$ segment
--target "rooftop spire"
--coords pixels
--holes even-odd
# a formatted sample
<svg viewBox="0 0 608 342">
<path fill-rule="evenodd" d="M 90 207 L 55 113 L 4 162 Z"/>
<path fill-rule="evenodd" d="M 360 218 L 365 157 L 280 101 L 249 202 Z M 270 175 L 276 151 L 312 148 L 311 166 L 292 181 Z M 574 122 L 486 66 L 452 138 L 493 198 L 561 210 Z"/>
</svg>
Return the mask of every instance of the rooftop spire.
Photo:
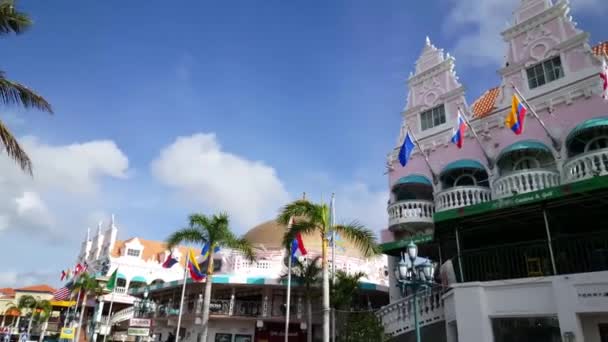
<svg viewBox="0 0 608 342">
<path fill-rule="evenodd" d="M 427 46 L 431 46 L 431 42 L 429 37 L 427 34 L 426 38 L 426 42 L 425 42 Z"/>
<path fill-rule="evenodd" d="M 98 223 L 98 236 L 101 236 L 102 227 L 102 223 L 101 219 Z"/>
</svg>

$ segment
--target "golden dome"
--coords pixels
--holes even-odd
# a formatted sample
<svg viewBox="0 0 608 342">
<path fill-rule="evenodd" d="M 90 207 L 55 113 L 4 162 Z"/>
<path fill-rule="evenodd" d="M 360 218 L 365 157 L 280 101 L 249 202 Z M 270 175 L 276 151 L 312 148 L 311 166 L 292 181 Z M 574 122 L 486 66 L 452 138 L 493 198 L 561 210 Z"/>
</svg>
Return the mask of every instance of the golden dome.
<svg viewBox="0 0 608 342">
<path fill-rule="evenodd" d="M 286 225 L 280 224 L 274 220 L 263 223 L 249 230 L 243 237 L 255 246 L 270 250 L 283 249 L 282 244 L 283 236 L 286 230 Z M 362 254 L 356 246 L 349 241 L 338 237 L 336 247 L 336 254 L 354 257 L 363 258 Z M 303 235 L 304 245 L 307 251 L 316 254 L 321 254 L 321 239 L 318 233 L 309 234 Z M 328 252 L 331 253 L 331 248 Z"/>
</svg>

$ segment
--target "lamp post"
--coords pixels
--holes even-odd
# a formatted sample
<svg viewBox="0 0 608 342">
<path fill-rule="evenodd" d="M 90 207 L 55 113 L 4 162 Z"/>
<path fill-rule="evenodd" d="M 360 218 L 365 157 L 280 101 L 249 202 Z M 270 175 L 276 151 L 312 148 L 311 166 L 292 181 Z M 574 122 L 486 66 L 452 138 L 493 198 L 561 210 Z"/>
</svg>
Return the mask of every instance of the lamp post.
<svg viewBox="0 0 608 342">
<path fill-rule="evenodd" d="M 395 271 L 397 281 L 403 296 L 405 297 L 408 288 L 412 290 L 413 294 L 413 305 L 415 329 L 417 342 L 421 342 L 420 329 L 418 319 L 417 296 L 418 290 L 432 287 L 434 283 L 433 278 L 435 271 L 435 265 L 428 259 L 424 259 L 417 263 L 418 259 L 418 248 L 412 240 L 408 245 L 405 253 L 401 252 L 401 258 Z"/>
</svg>

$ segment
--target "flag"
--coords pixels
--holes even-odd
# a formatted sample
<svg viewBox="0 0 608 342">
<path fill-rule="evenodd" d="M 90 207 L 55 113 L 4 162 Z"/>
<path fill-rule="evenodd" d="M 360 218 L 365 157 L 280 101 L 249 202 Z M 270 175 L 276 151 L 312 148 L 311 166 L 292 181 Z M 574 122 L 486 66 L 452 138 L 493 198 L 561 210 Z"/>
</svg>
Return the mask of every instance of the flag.
<svg viewBox="0 0 608 342">
<path fill-rule="evenodd" d="M 162 265 L 163 268 L 170 268 L 178 262 L 172 255 L 171 253 L 167 258 Z"/>
<path fill-rule="evenodd" d="M 64 270 L 62 270 L 60 279 L 61 281 L 65 280 L 67 276 L 67 272 Z"/>
<path fill-rule="evenodd" d="M 606 100 L 608 100 L 608 65 L 606 62 L 606 58 L 602 58 L 602 69 L 600 73 L 600 77 L 602 78 L 603 82 L 603 86 L 602 97 Z"/>
<path fill-rule="evenodd" d="M 451 140 L 458 148 L 462 148 L 464 138 L 464 134 L 466 129 L 466 122 L 459 109 L 458 111 L 458 120 L 456 128 L 454 129 L 454 133 Z"/>
<path fill-rule="evenodd" d="M 291 255 L 292 259 L 295 259 L 299 257 L 305 256 L 307 253 L 306 249 L 305 249 L 301 233 L 297 232 L 294 239 L 292 242 L 291 247 Z"/>
<path fill-rule="evenodd" d="M 54 300 L 61 301 L 69 299 L 70 295 L 71 292 L 69 288 L 65 287 L 62 287 L 54 292 L 53 295 Z"/>
<path fill-rule="evenodd" d="M 106 288 L 109 290 L 113 291 L 116 286 L 117 281 L 118 269 L 118 267 L 112 274 L 109 279 L 106 285 Z"/>
<path fill-rule="evenodd" d="M 205 279 L 206 275 L 202 272 L 192 249 L 189 250 L 188 261 L 188 265 L 187 265 L 190 272 L 190 275 L 193 280 L 199 282 Z"/>
<path fill-rule="evenodd" d="M 399 160 L 401 165 L 404 166 L 406 165 L 415 146 L 410 137 L 410 136 L 409 132 L 408 132 L 400 149 L 399 154 Z"/>
<path fill-rule="evenodd" d="M 209 257 L 209 244 L 208 242 L 204 244 L 202 250 L 201 249 L 202 262 L 204 263 Z M 221 247 L 217 246 L 215 247 L 214 248 L 214 253 L 215 253 L 219 252 L 220 248 Z"/>
<path fill-rule="evenodd" d="M 514 94 L 512 98 L 512 105 L 511 110 L 505 119 L 505 125 L 513 131 L 516 135 L 520 135 L 523 131 L 524 122 L 527 109 L 517 96 Z"/>
<path fill-rule="evenodd" d="M 80 263 L 79 263 L 75 266 L 74 271 L 74 275 L 76 276 L 85 270 L 85 266 L 84 266 Z"/>
</svg>

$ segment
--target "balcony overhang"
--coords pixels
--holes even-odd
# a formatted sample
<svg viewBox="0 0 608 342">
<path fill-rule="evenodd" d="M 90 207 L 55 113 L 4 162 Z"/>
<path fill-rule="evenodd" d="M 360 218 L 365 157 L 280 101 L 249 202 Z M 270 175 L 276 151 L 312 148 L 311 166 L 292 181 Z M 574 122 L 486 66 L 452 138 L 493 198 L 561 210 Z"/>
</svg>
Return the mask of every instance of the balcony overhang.
<svg viewBox="0 0 608 342">
<path fill-rule="evenodd" d="M 550 202 L 569 201 L 573 200 L 573 196 L 604 190 L 608 190 L 608 175 L 593 178 L 532 192 L 512 196 L 505 198 L 460 208 L 438 212 L 434 213 L 435 232 L 452 226 L 450 221 L 463 218 L 468 217 L 486 214 L 491 212 L 511 209 L 529 205 L 537 205 Z"/>
<path fill-rule="evenodd" d="M 399 252 L 404 250 L 409 243 L 412 242 L 416 243 L 418 245 L 430 242 L 433 240 L 433 234 L 423 234 L 417 235 L 412 237 L 386 243 L 380 244 L 380 248 L 382 253 L 390 255 L 399 255 Z"/>
</svg>

